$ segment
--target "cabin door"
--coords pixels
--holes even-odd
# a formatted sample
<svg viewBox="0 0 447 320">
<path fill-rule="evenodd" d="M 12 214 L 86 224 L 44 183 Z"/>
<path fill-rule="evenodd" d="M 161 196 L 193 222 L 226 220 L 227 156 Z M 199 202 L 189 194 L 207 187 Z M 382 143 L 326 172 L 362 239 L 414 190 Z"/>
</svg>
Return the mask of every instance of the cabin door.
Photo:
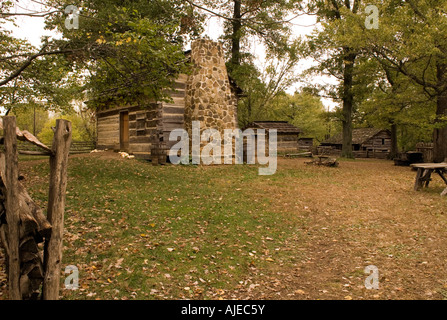
<svg viewBox="0 0 447 320">
<path fill-rule="evenodd" d="M 121 151 L 129 152 L 129 113 L 126 111 L 120 113 L 120 147 Z"/>
</svg>

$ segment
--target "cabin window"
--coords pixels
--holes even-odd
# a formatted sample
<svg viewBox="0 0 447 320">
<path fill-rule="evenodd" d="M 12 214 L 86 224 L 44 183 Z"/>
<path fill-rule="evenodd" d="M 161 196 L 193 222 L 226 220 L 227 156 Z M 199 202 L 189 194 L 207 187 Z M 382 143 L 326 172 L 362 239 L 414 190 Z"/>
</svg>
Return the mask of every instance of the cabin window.
<svg viewBox="0 0 447 320">
<path fill-rule="evenodd" d="M 142 119 L 137 119 L 136 122 L 136 126 L 137 136 L 145 136 L 146 134 L 146 119 L 144 118 Z"/>
<path fill-rule="evenodd" d="M 382 139 L 382 145 L 385 145 L 385 139 Z"/>
</svg>

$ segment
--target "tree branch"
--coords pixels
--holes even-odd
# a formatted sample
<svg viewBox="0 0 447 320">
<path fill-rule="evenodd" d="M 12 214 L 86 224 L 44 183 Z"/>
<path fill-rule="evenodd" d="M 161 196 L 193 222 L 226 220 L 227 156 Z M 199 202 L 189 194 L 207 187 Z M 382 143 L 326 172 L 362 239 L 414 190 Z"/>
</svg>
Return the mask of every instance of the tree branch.
<svg viewBox="0 0 447 320">
<path fill-rule="evenodd" d="M 21 16 L 36 17 L 45 17 L 52 14 L 61 12 L 63 11 L 57 10 L 53 11 L 46 12 L 28 13 L 1 13 L 0 11 L 0 18 L 3 17 Z"/>
<path fill-rule="evenodd" d="M 439 88 L 435 85 L 431 83 L 426 82 L 424 77 L 422 78 L 421 78 L 410 72 L 405 68 L 405 64 L 400 61 L 397 62 L 390 58 L 384 53 L 377 49 L 373 51 L 375 51 L 374 57 L 383 65 L 387 65 L 387 66 L 399 71 L 400 72 L 411 79 L 418 84 L 424 87 L 424 92 L 426 88 L 430 88 L 438 92 Z M 389 62 L 388 66 L 385 61 Z"/>
<path fill-rule="evenodd" d="M 33 61 L 39 57 L 43 56 L 50 55 L 62 54 L 72 52 L 72 50 L 64 50 L 46 51 L 48 52 L 42 51 L 45 47 L 39 52 L 28 57 L 22 65 L 4 80 L 0 81 L 0 87 L 6 84 L 11 81 L 17 77 L 27 68 L 31 65 Z"/>
<path fill-rule="evenodd" d="M 254 20 L 256 19 L 255 17 L 249 18 L 235 18 L 226 16 L 221 14 L 202 6 L 195 3 L 191 0 L 183 0 L 190 4 L 192 6 L 205 11 L 214 15 L 218 17 L 222 18 L 231 22 L 238 21 L 243 22 L 247 22 L 249 21 L 255 24 L 267 26 L 265 25 L 279 25 L 289 23 L 294 19 L 299 16 L 302 14 L 300 14 L 296 15 L 292 18 L 288 20 L 277 21 L 267 22 L 261 22 Z M 244 14 L 245 14 L 249 12 L 245 12 Z"/>
</svg>

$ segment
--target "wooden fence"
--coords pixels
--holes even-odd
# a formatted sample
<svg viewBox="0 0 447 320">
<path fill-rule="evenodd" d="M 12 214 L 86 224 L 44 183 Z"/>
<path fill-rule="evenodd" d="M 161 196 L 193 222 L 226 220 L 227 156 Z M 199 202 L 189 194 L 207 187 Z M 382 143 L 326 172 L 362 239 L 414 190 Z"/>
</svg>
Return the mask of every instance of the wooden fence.
<svg viewBox="0 0 447 320">
<path fill-rule="evenodd" d="M 417 152 L 421 152 L 423 155 L 423 159 L 425 163 L 432 163 L 433 161 L 433 150 L 434 148 L 433 143 L 420 142 L 416 144 L 416 150 Z"/>
<path fill-rule="evenodd" d="M 71 122 L 64 120 L 58 119 L 51 148 L 41 143 L 37 138 L 27 131 L 22 131 L 16 127 L 16 121 L 14 116 L 7 116 L 0 120 L 0 129 L 4 129 L 4 135 L 0 138 L 0 142 L 4 147 L 4 151 L 0 153 L 0 243 L 4 249 L 8 278 L 9 299 L 14 300 L 28 300 L 32 299 L 57 300 L 59 296 L 63 242 L 62 244 L 67 177 L 68 158 L 72 133 Z M 18 141 L 26 142 L 38 147 L 41 153 L 49 156 L 50 165 L 49 186 L 47 209 L 46 217 L 42 209 L 35 203 L 26 190 L 24 186 L 18 179 Z M 44 243 L 43 249 L 39 244 Z"/>
<path fill-rule="evenodd" d="M 77 154 L 88 153 L 95 149 L 96 149 L 96 141 L 73 141 L 70 148 L 70 154 Z M 37 146 L 19 140 L 17 146 L 19 154 L 28 155 L 42 155 L 41 149 Z"/>
</svg>

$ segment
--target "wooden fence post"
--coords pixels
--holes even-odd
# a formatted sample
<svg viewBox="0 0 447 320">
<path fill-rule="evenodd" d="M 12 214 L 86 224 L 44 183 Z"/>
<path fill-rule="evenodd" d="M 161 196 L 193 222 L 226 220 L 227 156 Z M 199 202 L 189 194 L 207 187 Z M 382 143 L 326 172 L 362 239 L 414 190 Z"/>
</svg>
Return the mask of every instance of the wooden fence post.
<svg viewBox="0 0 447 320">
<path fill-rule="evenodd" d="M 52 226 L 51 236 L 45 241 L 44 256 L 44 268 L 45 272 L 42 298 L 45 300 L 58 300 L 59 295 L 62 255 L 64 220 L 65 202 L 66 196 L 67 176 L 68 158 L 72 136 L 71 122 L 58 118 L 56 125 L 52 148 L 53 153 L 50 157 L 50 179 L 47 218 Z"/>
<path fill-rule="evenodd" d="M 20 283 L 19 235 L 19 212 L 18 189 L 18 163 L 17 148 L 16 125 L 16 120 L 14 116 L 3 117 L 4 130 L 5 162 L 5 185 L 7 186 L 6 195 L 6 213 L 8 228 L 8 235 L 7 239 L 8 245 L 9 273 L 8 271 L 9 295 L 11 300 L 21 300 Z"/>
</svg>

